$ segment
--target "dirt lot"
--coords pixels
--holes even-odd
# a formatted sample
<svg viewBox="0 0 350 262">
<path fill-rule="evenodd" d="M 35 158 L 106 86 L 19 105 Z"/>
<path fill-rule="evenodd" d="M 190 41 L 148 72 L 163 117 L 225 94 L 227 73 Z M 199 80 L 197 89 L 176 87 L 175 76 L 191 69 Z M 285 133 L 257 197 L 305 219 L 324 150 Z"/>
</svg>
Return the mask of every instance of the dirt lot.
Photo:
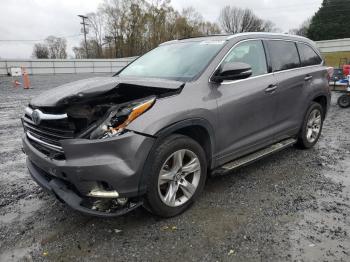
<svg viewBox="0 0 350 262">
<path fill-rule="evenodd" d="M 42 191 L 29 177 L 25 164 L 25 156 L 21 150 L 21 141 L 22 129 L 19 120 L 28 101 L 43 90 L 77 79 L 89 77 L 89 75 L 63 75 L 59 76 L 38 76 L 32 77 L 33 90 L 12 89 L 9 77 L 0 78 L 0 255 L 0 261 L 85 261 L 90 260 L 109 261 L 262 261 L 350 261 L 350 109 L 339 109 L 336 104 L 337 93 L 333 95 L 332 106 L 325 124 L 321 139 L 315 148 L 305 151 L 291 148 L 227 175 L 209 179 L 203 194 L 190 210 L 178 217 L 166 220 L 161 220 L 140 209 L 119 218 L 107 219 L 89 217 L 73 211 Z"/>
</svg>

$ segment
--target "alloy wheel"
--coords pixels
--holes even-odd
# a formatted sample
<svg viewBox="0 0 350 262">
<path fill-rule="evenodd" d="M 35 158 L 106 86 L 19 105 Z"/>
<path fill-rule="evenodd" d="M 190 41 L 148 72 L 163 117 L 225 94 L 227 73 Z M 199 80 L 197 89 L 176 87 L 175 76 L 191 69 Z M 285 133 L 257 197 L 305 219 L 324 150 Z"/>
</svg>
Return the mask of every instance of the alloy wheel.
<svg viewBox="0 0 350 262">
<path fill-rule="evenodd" d="M 199 184 L 201 173 L 201 167 L 199 159 L 197 155 L 193 152 L 187 149 L 183 149 L 175 152 L 171 154 L 163 164 L 159 174 L 158 183 L 158 192 L 162 202 L 168 206 L 173 207 L 181 206 L 191 199 L 195 193 Z"/>
<path fill-rule="evenodd" d="M 306 137 L 308 142 L 310 143 L 314 143 L 317 139 L 320 133 L 321 129 L 322 122 L 322 118 L 320 110 L 316 109 L 315 109 L 310 113 L 309 118 L 307 124 L 307 128 Z"/>
</svg>

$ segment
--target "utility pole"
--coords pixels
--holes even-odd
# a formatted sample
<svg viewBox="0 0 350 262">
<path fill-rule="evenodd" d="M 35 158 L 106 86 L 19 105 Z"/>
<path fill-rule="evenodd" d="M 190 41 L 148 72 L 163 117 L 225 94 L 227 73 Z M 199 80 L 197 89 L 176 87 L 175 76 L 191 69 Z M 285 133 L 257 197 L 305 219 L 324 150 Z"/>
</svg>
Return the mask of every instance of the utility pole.
<svg viewBox="0 0 350 262">
<path fill-rule="evenodd" d="M 86 36 L 87 35 L 86 26 L 87 25 L 85 21 L 87 18 L 88 20 L 88 17 L 83 15 L 79 15 L 77 16 L 82 18 L 82 20 L 81 24 L 83 25 L 84 37 L 85 44 L 86 58 L 89 58 L 88 55 L 87 41 Z"/>
</svg>

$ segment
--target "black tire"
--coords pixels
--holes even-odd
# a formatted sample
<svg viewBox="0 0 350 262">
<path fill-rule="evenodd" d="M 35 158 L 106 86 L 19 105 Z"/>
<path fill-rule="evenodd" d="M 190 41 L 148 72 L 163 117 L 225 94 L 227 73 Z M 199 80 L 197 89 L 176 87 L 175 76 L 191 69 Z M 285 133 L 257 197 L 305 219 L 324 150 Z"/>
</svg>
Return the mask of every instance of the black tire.
<svg viewBox="0 0 350 262">
<path fill-rule="evenodd" d="M 206 155 L 202 147 L 194 140 L 184 135 L 174 134 L 166 138 L 156 145 L 156 149 L 151 154 L 149 158 L 149 165 L 145 168 L 145 173 L 147 180 L 147 192 L 145 196 L 145 201 L 144 205 L 146 209 L 150 211 L 154 214 L 166 218 L 178 215 L 185 211 L 194 201 L 202 191 L 205 184 L 207 173 L 207 166 Z M 158 189 L 158 181 L 161 169 L 169 157 L 176 152 L 184 149 L 189 150 L 195 154 L 200 164 L 200 170 L 199 181 L 194 194 L 184 204 L 174 207 L 166 205 L 161 198 Z"/>
<path fill-rule="evenodd" d="M 315 102 L 313 102 L 308 109 L 303 121 L 302 127 L 298 135 L 297 146 L 302 149 L 307 149 L 311 148 L 317 143 L 322 131 L 323 124 L 324 118 L 324 111 L 323 107 L 319 104 Z M 314 141 L 309 141 L 307 137 L 308 127 L 308 122 L 312 113 L 316 111 L 314 110 L 319 111 L 321 120 L 319 132 L 317 136 L 318 137 L 314 137 Z"/>
<path fill-rule="evenodd" d="M 339 106 L 343 108 L 347 108 L 350 107 L 350 94 L 345 94 L 341 96 L 337 99 L 339 100 L 337 101 Z"/>
</svg>

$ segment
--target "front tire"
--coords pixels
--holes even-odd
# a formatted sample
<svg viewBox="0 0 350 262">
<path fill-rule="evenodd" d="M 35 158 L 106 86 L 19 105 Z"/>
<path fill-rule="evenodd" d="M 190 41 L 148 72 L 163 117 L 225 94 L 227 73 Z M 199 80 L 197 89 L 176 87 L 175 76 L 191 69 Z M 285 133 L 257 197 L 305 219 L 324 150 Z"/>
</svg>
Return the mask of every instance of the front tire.
<svg viewBox="0 0 350 262">
<path fill-rule="evenodd" d="M 345 108 L 350 107 L 350 94 L 345 94 L 341 96 L 338 99 L 338 105 L 343 108 Z"/>
<path fill-rule="evenodd" d="M 314 146 L 318 141 L 319 137 L 320 137 L 323 125 L 324 118 L 324 114 L 323 109 L 321 105 L 315 102 L 313 102 L 308 109 L 304 119 L 303 124 L 298 136 L 297 146 L 298 146 L 303 149 L 308 149 Z"/>
<path fill-rule="evenodd" d="M 202 147 L 194 140 L 186 136 L 175 134 L 166 138 L 160 143 L 152 154 L 149 168 L 145 169 L 148 180 L 147 191 L 145 199 L 146 208 L 156 215 L 163 217 L 172 217 L 182 213 L 189 207 L 202 191 L 205 183 L 207 172 L 207 166 L 206 155 Z"/>
</svg>

